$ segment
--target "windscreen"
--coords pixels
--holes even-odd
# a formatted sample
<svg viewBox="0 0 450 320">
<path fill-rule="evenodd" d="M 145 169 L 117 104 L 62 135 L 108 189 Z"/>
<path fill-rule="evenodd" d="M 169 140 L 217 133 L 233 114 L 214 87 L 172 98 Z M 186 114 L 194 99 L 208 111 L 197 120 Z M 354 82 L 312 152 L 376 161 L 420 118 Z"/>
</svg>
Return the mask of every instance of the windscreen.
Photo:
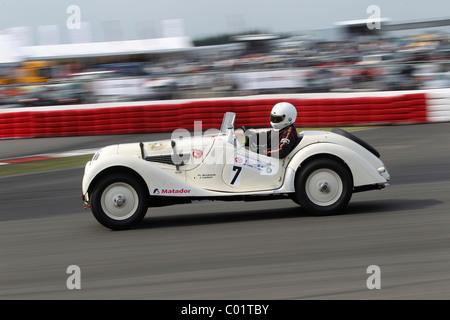
<svg viewBox="0 0 450 320">
<path fill-rule="evenodd" d="M 220 133 L 226 134 L 228 128 L 233 128 L 236 115 L 235 113 L 231 112 L 227 112 L 224 116 L 220 131 L 222 132 Z"/>
</svg>

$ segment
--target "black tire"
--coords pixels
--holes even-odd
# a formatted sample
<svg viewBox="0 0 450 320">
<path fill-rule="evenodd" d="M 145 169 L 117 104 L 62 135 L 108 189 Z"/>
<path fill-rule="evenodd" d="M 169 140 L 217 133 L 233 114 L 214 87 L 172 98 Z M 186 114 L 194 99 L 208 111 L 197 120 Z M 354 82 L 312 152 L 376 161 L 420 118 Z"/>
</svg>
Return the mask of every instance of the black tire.
<svg viewBox="0 0 450 320">
<path fill-rule="evenodd" d="M 351 173 L 346 166 L 339 161 L 327 158 L 320 158 L 309 162 L 299 168 L 300 172 L 296 180 L 296 187 L 295 202 L 299 204 L 309 213 L 315 216 L 322 216 L 338 214 L 344 210 L 351 198 L 353 191 L 353 181 Z"/>
<path fill-rule="evenodd" d="M 97 183 L 92 193 L 91 208 L 93 214 L 98 222 L 107 228 L 114 230 L 120 230 L 129 229 L 139 224 L 146 214 L 148 207 L 148 193 L 143 185 L 132 176 L 121 173 L 117 173 L 109 176 Z"/>
</svg>

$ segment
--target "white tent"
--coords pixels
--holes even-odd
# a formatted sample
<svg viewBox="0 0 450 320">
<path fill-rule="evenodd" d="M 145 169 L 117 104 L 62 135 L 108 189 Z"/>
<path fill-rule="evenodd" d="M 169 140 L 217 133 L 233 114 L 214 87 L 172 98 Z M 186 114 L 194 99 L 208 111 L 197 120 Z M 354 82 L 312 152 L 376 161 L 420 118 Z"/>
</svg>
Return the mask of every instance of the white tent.
<svg viewBox="0 0 450 320">
<path fill-rule="evenodd" d="M 23 58 L 22 48 L 19 46 L 14 36 L 7 34 L 0 34 L 0 64 L 7 64 L 16 63 L 20 62 Z"/>
<path fill-rule="evenodd" d="M 46 45 L 26 46 L 20 46 L 19 39 L 12 34 L 0 34 L 0 64 L 11 63 L 16 63 L 25 60 L 56 59 L 70 58 L 121 55 L 133 54 L 156 53 L 161 53 L 192 48 L 193 46 L 191 39 L 187 37 L 182 37 L 160 38 L 137 40 L 102 42 L 94 42 Z"/>
<path fill-rule="evenodd" d="M 190 38 L 184 37 L 177 37 L 175 38 L 160 38 L 140 40 L 117 41 L 107 42 L 102 42 L 80 43 L 52 45 L 36 46 L 28 46 L 23 48 L 24 52 L 28 59 L 56 59 L 82 57 L 105 56 L 114 55 L 137 54 L 164 52 L 190 48 L 193 46 Z"/>
</svg>

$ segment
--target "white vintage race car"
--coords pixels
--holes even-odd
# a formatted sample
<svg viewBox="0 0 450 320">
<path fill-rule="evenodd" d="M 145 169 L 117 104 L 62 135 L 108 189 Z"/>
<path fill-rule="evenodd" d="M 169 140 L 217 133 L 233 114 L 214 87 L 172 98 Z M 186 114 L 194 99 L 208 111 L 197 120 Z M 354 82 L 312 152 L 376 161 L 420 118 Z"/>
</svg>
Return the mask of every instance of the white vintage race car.
<svg viewBox="0 0 450 320">
<path fill-rule="evenodd" d="M 96 219 L 104 226 L 111 229 L 128 229 L 138 224 L 145 216 L 149 207 L 156 207 L 202 200 L 243 201 L 278 199 L 292 199 L 311 215 L 326 215 L 337 214 L 345 209 L 353 193 L 357 192 L 384 188 L 388 183 L 390 176 L 376 149 L 347 131 L 337 128 L 330 131 L 300 131 L 297 144 L 287 157 L 280 159 L 260 154 L 241 141 L 244 136 L 241 131 L 234 132 L 235 113 L 225 113 L 221 129 L 191 137 L 188 130 L 175 130 L 170 140 L 111 145 L 100 149 L 86 165 L 82 185 L 82 197 L 86 208 L 90 207 Z"/>
</svg>

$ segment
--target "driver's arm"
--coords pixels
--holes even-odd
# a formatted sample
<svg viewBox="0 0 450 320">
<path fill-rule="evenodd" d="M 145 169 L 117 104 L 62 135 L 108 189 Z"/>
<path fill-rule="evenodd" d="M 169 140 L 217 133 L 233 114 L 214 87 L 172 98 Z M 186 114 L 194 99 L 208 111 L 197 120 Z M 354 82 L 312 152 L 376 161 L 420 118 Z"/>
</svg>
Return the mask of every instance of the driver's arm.
<svg viewBox="0 0 450 320">
<path fill-rule="evenodd" d="M 270 147 L 267 151 L 267 156 L 271 157 L 278 156 L 279 160 L 287 156 L 293 149 L 296 143 L 297 139 L 296 132 L 295 128 L 291 126 L 288 130 L 284 131 L 279 137 L 279 145 L 277 149 L 273 149 L 273 151 Z"/>
</svg>

